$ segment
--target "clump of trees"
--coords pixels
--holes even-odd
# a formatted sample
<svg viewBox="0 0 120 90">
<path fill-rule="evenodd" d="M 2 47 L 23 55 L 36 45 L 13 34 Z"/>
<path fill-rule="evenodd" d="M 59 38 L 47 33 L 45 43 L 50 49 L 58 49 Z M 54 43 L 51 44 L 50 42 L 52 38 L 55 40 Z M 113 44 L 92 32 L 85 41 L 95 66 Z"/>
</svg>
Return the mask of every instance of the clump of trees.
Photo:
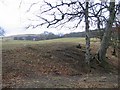
<svg viewBox="0 0 120 90">
<path fill-rule="evenodd" d="M 52 39 L 61 38 L 61 36 L 53 34 L 53 33 L 45 31 L 45 32 L 38 35 L 28 35 L 30 34 L 26 35 L 16 36 L 15 35 L 14 40 L 31 40 L 35 41 L 42 40 L 47 40 Z"/>
<path fill-rule="evenodd" d="M 5 34 L 5 30 L 1 27 L 0 28 L 0 36 L 3 36 Z"/>
<path fill-rule="evenodd" d="M 42 6 L 41 6 L 39 14 L 36 15 L 36 17 L 40 19 L 40 23 L 36 25 L 29 25 L 27 28 L 31 27 L 35 28 L 39 26 L 46 25 L 47 25 L 47 28 L 52 27 L 62 27 L 66 25 L 69 27 L 75 28 L 79 28 L 79 27 L 81 24 L 81 22 L 84 22 L 85 26 L 86 47 L 85 60 L 87 61 L 85 61 L 89 66 L 91 58 L 90 49 L 90 30 L 91 26 L 96 26 L 99 31 L 100 34 L 101 44 L 98 51 L 97 56 L 97 58 L 103 66 L 106 59 L 106 53 L 108 48 L 110 44 L 112 28 L 113 27 L 115 22 L 119 22 L 119 20 L 117 16 L 120 14 L 119 9 L 120 11 L 120 2 L 115 2 L 115 0 L 110 0 L 108 3 L 108 0 L 100 0 L 99 2 L 95 3 L 89 0 L 82 0 L 84 1 L 78 0 L 58 0 L 60 1 L 56 1 L 56 3 L 52 3 L 50 2 L 44 1 L 44 5 Z M 104 32 L 100 30 L 105 29 Z M 29 11 L 31 8 L 30 6 Z"/>
</svg>

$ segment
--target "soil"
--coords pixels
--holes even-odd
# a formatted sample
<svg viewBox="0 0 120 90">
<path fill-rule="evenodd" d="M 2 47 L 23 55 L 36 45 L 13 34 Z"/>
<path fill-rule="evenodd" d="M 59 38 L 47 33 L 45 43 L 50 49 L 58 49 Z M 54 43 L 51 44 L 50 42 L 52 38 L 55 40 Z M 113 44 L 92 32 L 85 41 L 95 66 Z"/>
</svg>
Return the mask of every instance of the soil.
<svg viewBox="0 0 120 90">
<path fill-rule="evenodd" d="M 72 43 L 52 43 L 50 44 L 42 45 L 36 44 L 38 45 L 31 45 L 27 46 L 27 45 L 21 48 L 17 48 L 13 49 L 5 50 L 2 51 L 2 87 L 5 88 L 118 88 L 118 61 L 118 57 L 114 56 L 112 56 L 110 52 L 111 48 L 109 49 L 108 58 L 107 60 L 109 64 L 109 70 L 99 66 L 99 64 L 95 63 L 95 65 L 91 65 L 89 69 L 85 67 L 85 62 L 84 64 L 85 57 L 84 53 L 85 54 L 84 50 L 85 50 L 83 44 L 81 50 L 80 48 L 76 48 L 76 44 Z M 94 54 L 97 49 L 98 48 L 92 48 L 92 53 Z"/>
</svg>

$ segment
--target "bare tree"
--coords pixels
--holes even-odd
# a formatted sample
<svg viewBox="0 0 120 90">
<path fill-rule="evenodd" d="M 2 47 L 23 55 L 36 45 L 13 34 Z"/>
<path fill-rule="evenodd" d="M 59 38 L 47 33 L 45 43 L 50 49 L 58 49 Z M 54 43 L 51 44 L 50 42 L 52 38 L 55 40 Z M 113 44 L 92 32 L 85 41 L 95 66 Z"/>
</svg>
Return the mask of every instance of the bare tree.
<svg viewBox="0 0 120 90">
<path fill-rule="evenodd" d="M 74 26 L 72 27 L 75 28 L 79 27 L 81 22 L 84 20 L 85 20 L 85 25 L 86 25 L 85 29 L 86 33 L 86 62 L 89 63 L 90 61 L 90 45 L 89 30 L 89 26 L 92 22 L 93 23 L 97 22 L 97 26 L 99 30 L 101 27 L 99 26 L 103 25 L 105 28 L 104 36 L 100 38 L 102 39 L 100 48 L 98 52 L 98 59 L 102 62 L 106 61 L 105 60 L 106 52 L 109 45 L 111 35 L 111 31 L 112 27 L 115 17 L 115 13 L 116 12 L 119 10 L 119 5 L 116 6 L 118 9 L 115 10 L 115 2 L 116 1 L 112 2 L 113 0 L 110 1 L 110 3 L 106 2 L 108 1 L 101 3 L 92 3 L 86 2 L 87 0 L 82 2 L 79 0 L 72 0 L 64 1 L 66 0 L 61 0 L 57 3 L 55 3 L 53 4 L 49 2 L 44 1 L 45 5 L 41 7 L 41 13 L 40 13 L 36 15 L 40 20 L 41 18 L 42 22 L 36 25 L 32 25 L 32 24 L 27 27 L 27 28 L 31 27 L 35 28 L 39 26 L 45 25 L 46 23 L 47 27 L 54 26 L 52 27 L 57 27 L 61 26 L 62 27 L 66 24 L 70 26 Z M 104 14 L 108 13 L 109 11 L 109 15 L 107 16 Z M 97 18 L 96 19 L 96 20 L 93 19 Z M 72 24 L 70 23 L 71 21 L 72 23 Z M 96 8 L 99 7 L 101 8 Z M 107 18 L 108 17 L 110 18 Z"/>
<path fill-rule="evenodd" d="M 105 26 L 105 30 L 101 32 L 101 31 L 100 32 L 101 45 L 98 52 L 98 59 L 102 62 L 104 62 L 101 64 L 104 64 L 106 56 L 106 52 L 108 48 L 109 44 L 110 46 L 109 42 L 110 44 L 111 33 L 113 30 L 112 25 L 113 27 L 113 23 L 118 23 L 120 22 L 118 17 L 117 16 L 118 13 L 119 15 L 120 11 L 119 13 L 120 2 L 115 5 L 115 1 L 113 0 L 111 0 L 110 3 L 106 2 L 103 3 L 102 1 L 101 4 L 99 4 L 101 8 L 99 10 L 97 7 L 98 11 L 94 8 L 96 8 L 95 6 L 97 5 L 93 4 L 92 3 L 92 8 L 91 6 L 92 12 L 90 12 L 91 14 L 90 19 L 92 19 L 94 21 L 93 19 L 91 18 L 96 18 L 97 20 L 95 22 L 97 22 L 97 26 L 99 30 L 101 30 L 101 27 L 100 28 L 101 24 Z M 109 12 L 109 14 L 106 18 L 105 16 L 107 16 L 103 14 L 106 13 Z M 107 18 L 108 17 L 110 18 Z M 105 36 L 102 36 L 103 35 Z"/>
<path fill-rule="evenodd" d="M 89 12 L 88 14 L 89 4 L 89 2 L 86 0 L 86 4 L 85 15 L 85 23 L 86 27 L 85 25 L 86 37 L 86 50 L 85 57 L 86 63 L 88 63 L 89 65 L 90 61 L 90 42 L 89 29 L 89 23 L 88 16 Z"/>
<path fill-rule="evenodd" d="M 111 1 L 109 7 L 109 18 L 107 22 L 107 26 L 106 26 L 104 35 L 102 40 L 101 45 L 98 52 L 98 58 L 102 63 L 103 61 L 103 65 L 104 64 L 106 56 L 107 48 L 108 48 L 111 35 L 112 27 L 115 17 L 115 0 L 113 3 L 112 0 Z"/>
<path fill-rule="evenodd" d="M 51 14 L 52 18 L 51 16 L 52 19 L 49 19 L 42 16 L 44 15 L 39 16 L 41 15 L 36 15 L 38 17 L 42 19 L 43 21 L 43 22 L 35 26 L 36 25 L 31 25 L 28 27 L 32 26 L 34 28 L 42 25 L 47 24 L 47 27 L 53 26 L 56 27 L 61 26 L 62 28 L 64 24 L 65 25 L 67 23 L 71 22 L 73 23 L 69 25 L 73 27 L 71 28 L 75 28 L 79 27 L 79 26 L 81 22 L 81 21 L 85 19 L 85 23 L 86 39 L 86 55 L 85 53 L 86 59 L 86 63 L 89 64 L 90 62 L 90 43 L 89 28 L 89 19 L 88 21 L 89 15 L 88 16 L 89 12 L 88 13 L 89 6 L 89 2 L 87 0 L 83 2 L 81 2 L 78 0 L 71 0 L 68 2 L 63 1 L 65 0 L 61 0 L 61 2 L 57 3 L 59 4 L 53 5 L 51 3 L 44 1 L 44 3 L 48 6 L 50 7 L 46 10 L 42 11 L 42 13 L 41 14 L 47 13 L 48 15 L 49 13 L 49 17 Z M 63 9 L 66 7 L 66 10 Z"/>
<path fill-rule="evenodd" d="M 108 13 L 107 7 L 108 8 L 107 2 L 102 2 L 102 1 L 99 3 L 94 4 L 92 1 L 90 4 L 90 8 L 91 12 L 89 12 L 90 14 L 89 19 L 90 17 L 92 24 L 93 22 L 95 26 L 96 25 L 98 32 L 98 36 L 102 42 L 102 39 L 104 31 L 105 24 L 107 23 L 107 17 L 108 17 L 110 16 L 104 14 Z"/>
</svg>

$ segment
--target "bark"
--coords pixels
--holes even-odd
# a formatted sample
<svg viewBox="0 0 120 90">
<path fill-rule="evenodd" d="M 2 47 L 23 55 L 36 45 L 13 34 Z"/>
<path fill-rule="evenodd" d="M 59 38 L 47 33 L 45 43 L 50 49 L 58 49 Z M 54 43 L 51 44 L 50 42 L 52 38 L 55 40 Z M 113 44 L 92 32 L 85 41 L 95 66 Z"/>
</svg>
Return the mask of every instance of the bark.
<svg viewBox="0 0 120 90">
<path fill-rule="evenodd" d="M 86 4 L 85 17 L 85 22 L 86 28 L 85 26 L 86 34 L 86 48 L 85 59 L 87 64 L 91 63 L 90 62 L 90 41 L 89 30 L 89 26 L 88 13 L 88 8 L 89 2 L 86 0 Z"/>
<path fill-rule="evenodd" d="M 98 58 L 101 62 L 105 62 L 106 54 L 109 44 L 111 36 L 111 32 L 113 23 L 114 22 L 115 14 L 115 2 L 110 2 L 109 11 L 109 15 L 110 13 L 107 25 L 105 29 L 105 32 L 102 40 L 101 45 L 98 52 Z"/>
<path fill-rule="evenodd" d="M 116 57 L 116 46 L 114 44 L 113 49 L 112 55 L 115 55 Z"/>
<path fill-rule="evenodd" d="M 96 19 L 98 20 L 97 27 L 99 31 L 99 36 L 101 42 L 102 40 L 102 33 L 103 33 L 100 27 L 100 19 L 98 18 Z"/>
</svg>

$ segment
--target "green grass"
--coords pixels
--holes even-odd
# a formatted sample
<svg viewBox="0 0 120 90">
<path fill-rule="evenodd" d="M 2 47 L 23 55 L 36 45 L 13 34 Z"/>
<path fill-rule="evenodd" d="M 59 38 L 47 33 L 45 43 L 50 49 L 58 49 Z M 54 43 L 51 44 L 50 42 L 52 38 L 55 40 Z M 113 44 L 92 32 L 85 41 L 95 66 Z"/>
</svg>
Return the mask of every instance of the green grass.
<svg viewBox="0 0 120 90">
<path fill-rule="evenodd" d="M 2 49 L 9 49 L 21 47 L 28 45 L 34 45 L 39 44 L 40 45 L 44 44 L 57 43 L 63 43 L 61 42 L 70 43 L 85 43 L 85 39 L 83 38 L 60 38 L 58 39 L 44 40 L 39 41 L 35 41 L 23 40 L 11 40 L 3 41 L 2 44 Z"/>
<path fill-rule="evenodd" d="M 38 44 L 41 45 L 53 43 L 78 43 L 85 44 L 85 38 L 78 38 L 74 37 L 76 38 L 62 38 L 56 39 L 46 40 L 36 41 L 22 40 L 6 40 L 2 41 L 2 49 L 11 49 L 21 47 L 23 47 L 27 45 L 34 45 Z M 96 39 L 92 38 L 91 37 L 91 42 L 93 42 L 93 43 L 97 41 Z"/>
</svg>

